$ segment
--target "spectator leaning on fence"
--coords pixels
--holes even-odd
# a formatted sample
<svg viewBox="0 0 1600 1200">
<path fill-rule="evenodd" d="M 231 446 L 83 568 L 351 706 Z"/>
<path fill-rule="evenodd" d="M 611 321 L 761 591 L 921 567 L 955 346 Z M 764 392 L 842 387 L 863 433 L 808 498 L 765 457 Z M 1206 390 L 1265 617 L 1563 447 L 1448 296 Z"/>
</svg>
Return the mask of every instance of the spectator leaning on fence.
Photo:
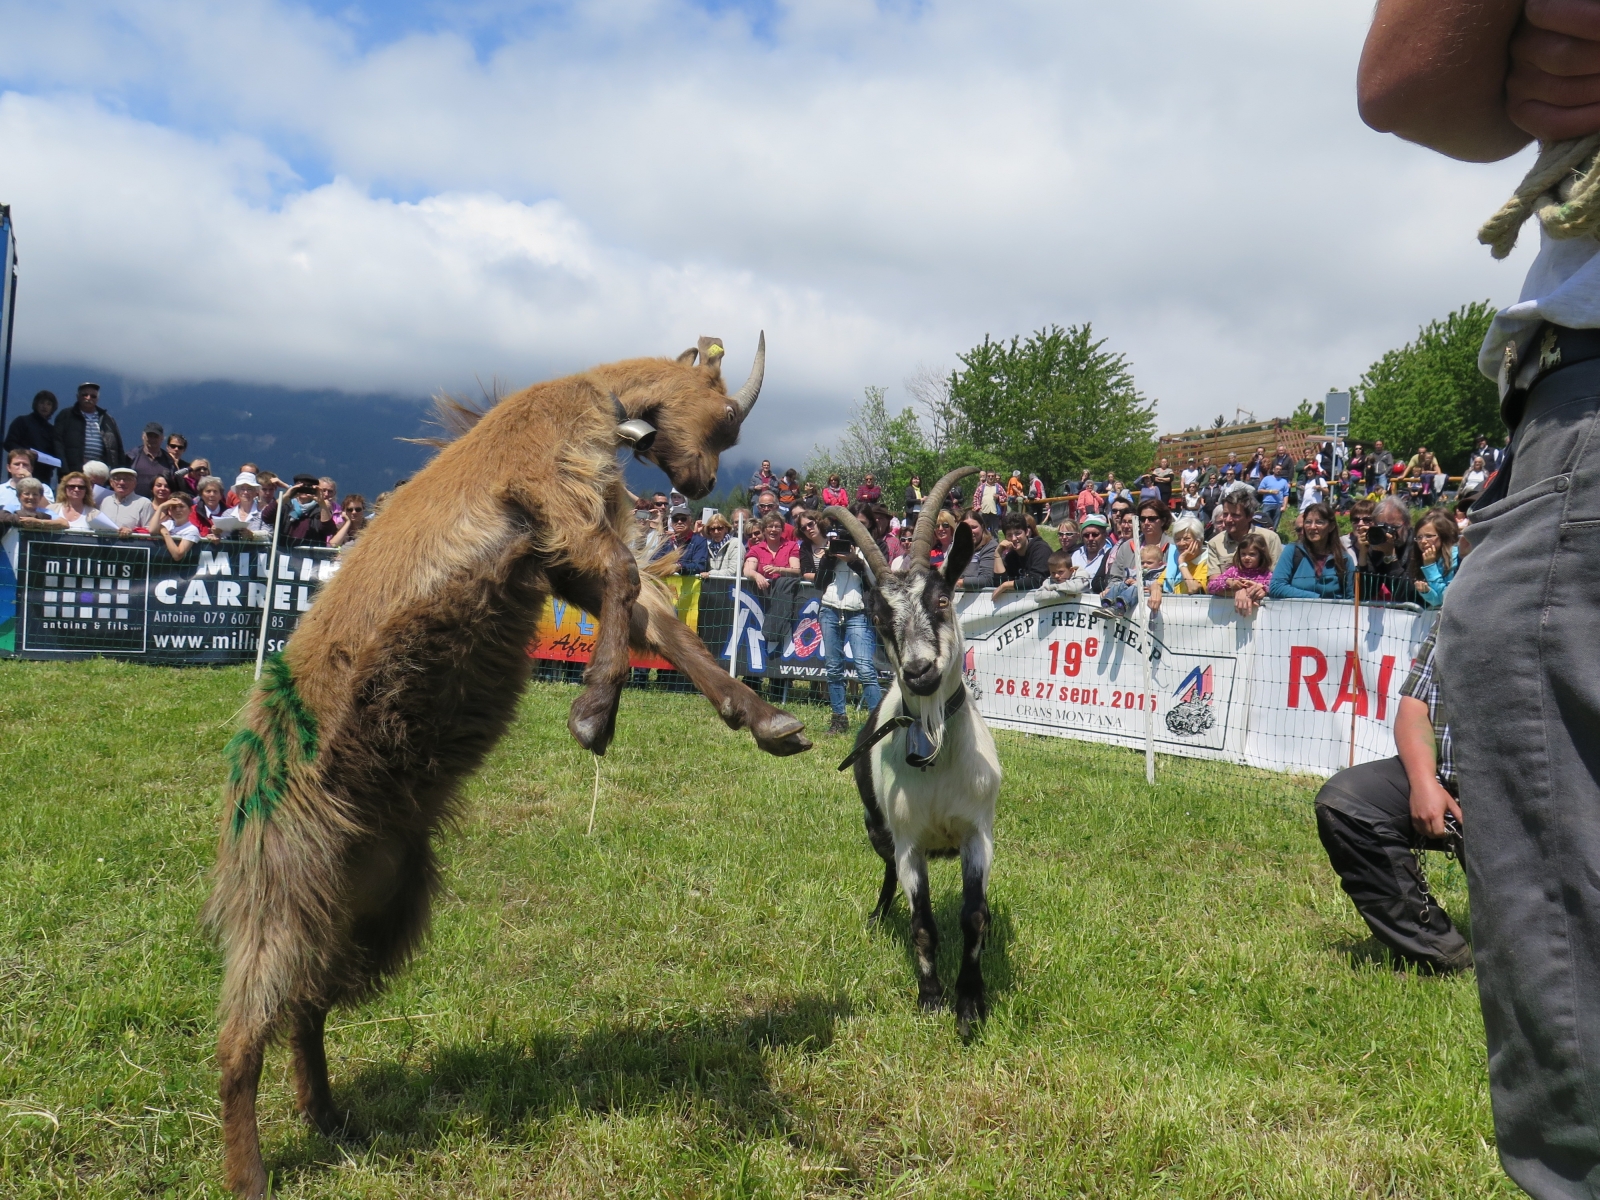
<svg viewBox="0 0 1600 1200">
<path fill-rule="evenodd" d="M 1209 573 L 1203 525 L 1196 517 L 1187 514 L 1174 519 L 1170 529 L 1171 542 L 1164 585 L 1167 591 L 1177 594 L 1206 595 Z"/>
<path fill-rule="evenodd" d="M 1233 562 L 1240 540 L 1249 532 L 1259 532 L 1266 542 L 1268 554 L 1268 569 L 1274 567 L 1282 550 L 1282 542 L 1274 528 L 1255 529 L 1254 522 L 1257 506 L 1251 488 L 1244 484 L 1235 484 L 1232 489 L 1224 489 L 1218 507 L 1221 515 L 1213 514 L 1213 522 L 1222 529 L 1208 542 L 1208 571 L 1211 578 L 1219 577 Z"/>
<path fill-rule="evenodd" d="M 1043 539 L 1031 535 L 1027 518 L 1021 514 L 1010 514 L 1004 520 L 1005 539 L 996 544 L 994 563 L 996 574 L 1003 574 L 1004 580 L 994 589 L 993 596 L 997 600 L 1009 592 L 1026 592 L 1038 588 L 1049 575 L 1049 558 L 1052 550 Z"/>
<path fill-rule="evenodd" d="M 732 579 L 739 574 L 744 557 L 741 544 L 733 534 L 729 519 L 715 512 L 706 524 L 705 534 L 707 542 L 708 559 L 707 576 Z"/>
<path fill-rule="evenodd" d="M 1214 596 L 1232 596 L 1236 611 L 1242 616 L 1251 617 L 1267 598 L 1273 577 L 1273 568 L 1270 564 L 1270 547 L 1266 539 L 1266 531 L 1252 530 L 1240 538 L 1231 561 L 1219 572 L 1208 575 L 1207 591 Z M 1208 547 L 1208 570 L 1210 565 Z"/>
<path fill-rule="evenodd" d="M 58 484 L 58 501 L 49 508 L 52 515 L 66 522 L 69 530 L 76 532 L 88 532 L 90 514 L 96 511 L 91 499 L 93 486 L 87 475 L 79 470 L 64 473 Z"/>
<path fill-rule="evenodd" d="M 1105 517 L 1098 513 L 1091 513 L 1081 520 L 1078 531 L 1084 545 L 1072 553 L 1072 563 L 1075 573 L 1083 577 L 1086 591 L 1096 594 L 1103 593 L 1111 579 L 1111 564 L 1115 549 L 1108 535 L 1108 524 Z"/>
<path fill-rule="evenodd" d="M 101 503 L 99 512 L 115 523 L 124 534 L 137 530 L 148 531 L 154 519 L 154 506 L 148 498 L 138 495 L 135 490 L 138 478 L 132 467 L 115 467 L 109 472 L 110 485 L 113 494 Z"/>
<path fill-rule="evenodd" d="M 959 590 L 989 590 L 995 586 L 996 574 L 994 567 L 994 539 L 973 513 L 962 519 L 972 536 L 973 554 L 956 585 Z"/>
<path fill-rule="evenodd" d="M 1373 510 L 1373 520 L 1366 529 L 1364 541 L 1358 538 L 1354 551 L 1363 578 L 1363 599 L 1409 602 L 1416 598 L 1409 571 L 1411 536 L 1411 525 L 1407 506 L 1394 496 L 1387 496 Z"/>
<path fill-rule="evenodd" d="M 263 531 L 263 525 L 259 502 L 258 476 L 250 472 L 241 472 L 235 479 L 232 490 L 236 503 L 224 515 L 244 523 L 250 533 L 259 533 Z"/>
<path fill-rule="evenodd" d="M 1294 598 L 1347 599 L 1352 598 L 1355 562 L 1341 543 L 1334 514 L 1327 504 L 1316 503 L 1301 511 L 1302 538 L 1284 549 L 1275 566 L 1269 596 L 1275 599 Z"/>
<path fill-rule="evenodd" d="M 15 491 L 20 504 L 13 517 L 22 528 L 67 530 L 68 522 L 55 515 L 46 504 L 44 486 L 39 480 L 29 477 L 16 482 Z"/>
<path fill-rule="evenodd" d="M 744 576 L 763 594 L 769 591 L 774 580 L 783 575 L 799 575 L 799 553 L 797 543 L 786 535 L 786 525 L 781 515 L 775 511 L 760 519 L 761 539 L 751 544 L 744 563 Z"/>
<path fill-rule="evenodd" d="M 191 518 L 191 506 L 186 495 L 178 492 L 156 509 L 151 532 L 160 537 L 173 561 L 181 561 L 202 537 L 201 531 L 196 527 Z"/>
<path fill-rule="evenodd" d="M 1418 518 L 1414 531 L 1409 565 L 1413 584 L 1423 605 L 1429 608 L 1438 608 L 1442 604 L 1446 590 L 1456 574 L 1460 563 L 1459 532 L 1454 516 L 1445 509 L 1434 509 Z"/>
<path fill-rule="evenodd" d="M 50 423 L 58 406 L 57 397 L 47 389 L 35 393 L 30 411 L 15 418 L 6 433 L 3 447 L 8 453 L 15 449 L 32 449 L 36 456 L 40 453 L 58 457 L 55 430 Z M 53 468 L 37 458 L 33 474 L 47 485 L 53 477 Z"/>
<path fill-rule="evenodd" d="M 207 475 L 196 480 L 196 499 L 191 518 L 204 536 L 210 537 L 216 520 L 224 515 L 226 511 L 223 480 L 215 476 Z"/>
<path fill-rule="evenodd" d="M 700 576 L 709 569 L 709 552 L 705 538 L 694 531 L 692 515 L 686 507 L 673 510 L 670 518 L 671 538 L 663 544 L 665 551 L 676 549 L 679 555 L 677 574 L 687 576 Z"/>
</svg>

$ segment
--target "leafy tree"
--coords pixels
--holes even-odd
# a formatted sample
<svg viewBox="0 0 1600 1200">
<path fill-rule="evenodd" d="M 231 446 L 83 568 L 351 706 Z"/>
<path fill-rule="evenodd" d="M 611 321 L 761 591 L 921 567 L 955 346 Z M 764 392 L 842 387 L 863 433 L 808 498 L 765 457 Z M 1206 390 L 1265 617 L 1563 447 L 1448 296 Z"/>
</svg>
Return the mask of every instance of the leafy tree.
<svg viewBox="0 0 1600 1200">
<path fill-rule="evenodd" d="M 1154 405 L 1138 392 L 1125 356 L 1106 350 L 1104 339 L 1095 340 L 1090 324 L 1065 328 L 1054 325 L 1008 343 L 989 339 L 960 357 L 963 366 L 950 376 L 950 403 L 958 414 L 944 458 L 1002 470 L 1037 471 L 1052 491 L 1064 480 L 1075 479 L 1086 466 L 1099 479 L 1110 469 L 1127 478 L 1150 469 L 1155 443 Z"/>
<path fill-rule="evenodd" d="M 1428 446 L 1447 469 L 1462 470 L 1476 434 L 1499 428 L 1498 388 L 1478 371 L 1476 358 L 1495 311 L 1488 302 L 1473 302 L 1423 327 L 1414 342 L 1388 352 L 1368 369 L 1352 392 L 1351 439 L 1368 443 L 1381 437 L 1396 456 L 1413 454 L 1420 445 Z"/>
<path fill-rule="evenodd" d="M 1303 399 L 1290 418 L 1289 427 L 1295 430 L 1315 431 L 1320 432 L 1325 428 L 1324 419 L 1324 402 L 1318 401 L 1314 407 L 1308 399 Z"/>
<path fill-rule="evenodd" d="M 926 476 L 938 466 L 938 457 L 928 445 L 914 409 L 906 408 L 894 415 L 888 410 L 885 387 L 867 386 L 861 403 L 857 405 L 839 443 L 832 448 L 816 447 L 805 468 L 806 478 L 821 482 L 834 472 L 851 485 L 859 483 L 867 472 L 872 472 L 893 507 L 914 472 Z"/>
</svg>

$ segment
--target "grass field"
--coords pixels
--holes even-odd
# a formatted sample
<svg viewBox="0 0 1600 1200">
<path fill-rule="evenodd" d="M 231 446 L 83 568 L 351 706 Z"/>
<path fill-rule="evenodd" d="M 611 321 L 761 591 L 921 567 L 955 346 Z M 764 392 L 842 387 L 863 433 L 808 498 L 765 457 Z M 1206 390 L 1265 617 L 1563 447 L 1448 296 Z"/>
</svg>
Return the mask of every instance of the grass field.
<svg viewBox="0 0 1600 1200">
<path fill-rule="evenodd" d="M 1495 1165 L 1474 982 L 1397 974 L 1382 964 L 1319 850 L 1310 810 L 1311 781 L 1164 759 L 1159 790 L 1144 787 L 1142 756 L 1078 743 L 1000 733 L 1005 770 L 992 897 L 996 928 L 986 962 L 994 1013 L 980 1039 L 962 1046 L 950 1018 L 917 1013 L 902 899 L 891 929 L 865 930 L 878 876 L 837 738 L 796 759 L 771 760 L 719 725 L 699 698 L 629 691 L 604 773 L 594 834 L 585 837 L 594 774 L 563 727 L 571 686 L 534 686 L 512 732 L 471 787 L 467 822 L 443 842 L 449 880 L 426 952 L 382 1000 L 329 1022 L 335 1095 L 371 1137 L 332 1144 L 293 1118 L 285 1052 L 271 1055 L 262 1092 L 265 1152 L 279 1194 L 292 1197 L 730 1196 L 1449 1197 L 1517 1195 Z M 245 670 L 176 672 L 103 662 L 67 665 L 0 662 L 0 1196 L 220 1196 L 213 1035 L 219 959 L 195 925 L 212 851 L 222 750 L 250 676 Z M 956 868 L 936 863 L 934 882 L 949 981 L 958 945 Z M 1434 859 L 1435 890 L 1458 918 L 1467 915 L 1461 872 Z"/>
</svg>

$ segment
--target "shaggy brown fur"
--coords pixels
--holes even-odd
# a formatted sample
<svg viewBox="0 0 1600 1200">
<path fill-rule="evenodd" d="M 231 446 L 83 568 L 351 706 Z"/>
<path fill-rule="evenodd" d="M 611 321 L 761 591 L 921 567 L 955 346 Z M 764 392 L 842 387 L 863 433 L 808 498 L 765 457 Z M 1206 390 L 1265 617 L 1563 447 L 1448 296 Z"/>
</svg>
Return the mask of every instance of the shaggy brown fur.
<svg viewBox="0 0 1600 1200">
<path fill-rule="evenodd" d="M 706 339 L 677 359 L 632 359 L 532 387 L 492 407 L 392 496 L 290 639 L 281 665 L 254 694 L 234 754 L 214 885 L 205 913 L 226 954 L 218 1052 L 228 1185 L 242 1197 L 266 1194 L 254 1105 L 265 1046 L 286 1031 L 291 1040 L 299 1109 L 325 1133 L 342 1128 L 329 1088 L 322 1032 L 328 1010 L 371 994 L 412 955 L 424 934 L 439 873 L 431 837 L 453 817 L 458 785 L 482 760 L 509 724 L 530 669 L 527 652 L 542 605 L 552 593 L 601 617 L 599 640 L 568 724 L 580 744 L 603 754 L 611 738 L 631 645 L 658 653 L 688 675 L 732 728 L 749 727 L 764 750 L 783 755 L 809 748 L 799 722 L 728 677 L 675 613 L 670 595 L 647 574 L 642 584 L 632 548 L 633 509 L 616 460 L 616 396 L 628 414 L 653 423 L 659 435 L 647 455 L 690 497 L 712 490 L 719 453 L 736 442 L 740 422 L 720 376 L 721 344 Z"/>
</svg>

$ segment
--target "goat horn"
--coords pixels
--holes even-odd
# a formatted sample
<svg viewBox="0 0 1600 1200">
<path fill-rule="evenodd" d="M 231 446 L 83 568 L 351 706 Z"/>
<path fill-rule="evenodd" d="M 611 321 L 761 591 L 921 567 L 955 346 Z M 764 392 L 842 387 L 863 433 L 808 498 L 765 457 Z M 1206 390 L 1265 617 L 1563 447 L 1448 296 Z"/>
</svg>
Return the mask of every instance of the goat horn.
<svg viewBox="0 0 1600 1200">
<path fill-rule="evenodd" d="M 827 506 L 824 513 L 845 528 L 861 551 L 876 579 L 883 580 L 890 572 L 889 564 L 872 536 L 853 514 L 838 506 Z"/>
<path fill-rule="evenodd" d="M 757 349 L 750 374 L 743 386 L 729 399 L 737 411 L 740 422 L 747 417 L 758 397 L 761 389 L 764 375 L 765 348 L 764 331 L 759 336 Z"/>
<path fill-rule="evenodd" d="M 929 563 L 937 522 L 938 513 L 949 490 L 958 480 L 978 472 L 976 465 L 952 470 L 940 479 L 925 496 L 908 554 L 910 560 Z"/>
</svg>

